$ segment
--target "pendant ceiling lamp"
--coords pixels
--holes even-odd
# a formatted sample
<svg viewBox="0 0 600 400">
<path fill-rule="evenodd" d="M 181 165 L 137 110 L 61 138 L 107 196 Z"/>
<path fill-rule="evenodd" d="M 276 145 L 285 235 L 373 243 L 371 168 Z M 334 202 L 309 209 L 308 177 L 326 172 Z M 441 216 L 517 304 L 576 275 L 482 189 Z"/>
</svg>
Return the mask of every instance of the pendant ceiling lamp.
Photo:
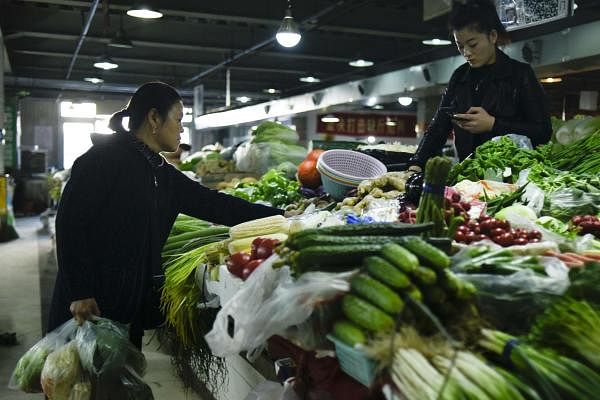
<svg viewBox="0 0 600 400">
<path fill-rule="evenodd" d="M 137 3 L 126 11 L 127 15 L 138 18 L 147 19 L 157 19 L 162 17 L 163 13 L 158 10 L 159 9 L 153 8 L 150 4 L 142 3 Z"/>
<path fill-rule="evenodd" d="M 284 47 L 290 48 L 295 46 L 299 43 L 301 39 L 301 35 L 298 27 L 292 15 L 291 6 L 291 0 L 288 0 L 288 7 L 285 12 L 285 15 L 276 35 L 276 39 L 278 43 Z"/>
<path fill-rule="evenodd" d="M 124 31 L 123 26 L 123 19 L 121 16 L 120 23 L 120 27 L 118 31 L 117 31 L 115 35 L 108 44 L 108 46 L 122 48 L 132 48 L 133 46 L 132 42 L 128 39 Z"/>
</svg>

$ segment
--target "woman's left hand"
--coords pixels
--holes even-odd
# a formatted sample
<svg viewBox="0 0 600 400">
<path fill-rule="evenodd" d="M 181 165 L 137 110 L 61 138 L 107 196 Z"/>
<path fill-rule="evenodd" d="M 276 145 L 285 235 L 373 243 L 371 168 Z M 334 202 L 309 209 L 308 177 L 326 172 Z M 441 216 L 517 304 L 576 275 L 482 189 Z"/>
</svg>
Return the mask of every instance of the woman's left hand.
<svg viewBox="0 0 600 400">
<path fill-rule="evenodd" d="M 491 131 L 495 123 L 495 119 L 493 116 L 489 115 L 487 111 L 481 107 L 471 107 L 465 114 L 455 114 L 453 117 L 453 122 L 461 128 L 473 134 L 478 134 Z"/>
</svg>

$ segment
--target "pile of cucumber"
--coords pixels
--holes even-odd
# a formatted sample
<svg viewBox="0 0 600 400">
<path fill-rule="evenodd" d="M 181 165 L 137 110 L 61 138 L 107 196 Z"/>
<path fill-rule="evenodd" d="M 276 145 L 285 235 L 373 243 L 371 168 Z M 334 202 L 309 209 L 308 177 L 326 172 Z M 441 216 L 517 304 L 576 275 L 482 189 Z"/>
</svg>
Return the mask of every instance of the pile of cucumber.
<svg viewBox="0 0 600 400">
<path fill-rule="evenodd" d="M 406 235 L 418 235 L 428 232 L 433 227 L 433 223 L 417 224 L 389 223 L 376 223 L 374 224 L 356 224 L 304 230 L 289 236 L 284 246 L 277 251 L 287 265 L 290 265 L 297 275 L 311 271 L 323 271 L 338 272 L 355 269 L 360 266 L 363 258 L 379 254 L 385 244 L 390 242 L 400 243 Z M 429 238 L 429 242 L 438 247 L 449 247 L 451 242 L 449 238 Z"/>
<path fill-rule="evenodd" d="M 378 251 L 363 258 L 363 269 L 351 279 L 351 291 L 342 298 L 342 309 L 345 319 L 335 322 L 333 332 L 337 338 L 352 346 L 366 343 L 368 335 L 393 330 L 397 324 L 415 315 L 407 305 L 416 302 L 424 304 L 436 311 L 443 312 L 447 306 L 461 303 L 470 304 L 475 294 L 474 286 L 457 278 L 449 269 L 450 259 L 443 251 L 416 236 L 402 236 L 397 241 L 384 244 Z"/>
</svg>

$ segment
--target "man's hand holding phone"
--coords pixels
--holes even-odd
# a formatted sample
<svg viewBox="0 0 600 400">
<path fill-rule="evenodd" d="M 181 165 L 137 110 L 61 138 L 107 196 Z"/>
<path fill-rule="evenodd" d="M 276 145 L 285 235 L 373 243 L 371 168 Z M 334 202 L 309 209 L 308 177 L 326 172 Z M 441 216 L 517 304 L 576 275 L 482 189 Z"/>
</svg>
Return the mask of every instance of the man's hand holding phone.
<svg viewBox="0 0 600 400">
<path fill-rule="evenodd" d="M 465 113 L 457 113 L 450 115 L 454 123 L 461 128 L 473 134 L 478 134 L 491 131 L 495 122 L 495 118 L 487 113 L 487 111 L 481 107 L 472 107 Z"/>
</svg>

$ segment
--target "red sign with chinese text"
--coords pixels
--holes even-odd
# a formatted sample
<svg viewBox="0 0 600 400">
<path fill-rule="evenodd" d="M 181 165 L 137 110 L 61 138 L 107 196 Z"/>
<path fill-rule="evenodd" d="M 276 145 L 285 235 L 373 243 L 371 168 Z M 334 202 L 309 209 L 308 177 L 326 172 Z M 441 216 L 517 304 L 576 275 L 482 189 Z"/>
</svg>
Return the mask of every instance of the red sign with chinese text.
<svg viewBox="0 0 600 400">
<path fill-rule="evenodd" d="M 334 115 L 339 118 L 339 122 L 324 122 L 320 120 L 324 115 L 318 115 L 317 133 L 352 136 L 378 136 L 401 137 L 416 137 L 415 127 L 416 123 L 416 115 L 396 115 L 374 114 L 334 113 L 326 115 Z"/>
</svg>

